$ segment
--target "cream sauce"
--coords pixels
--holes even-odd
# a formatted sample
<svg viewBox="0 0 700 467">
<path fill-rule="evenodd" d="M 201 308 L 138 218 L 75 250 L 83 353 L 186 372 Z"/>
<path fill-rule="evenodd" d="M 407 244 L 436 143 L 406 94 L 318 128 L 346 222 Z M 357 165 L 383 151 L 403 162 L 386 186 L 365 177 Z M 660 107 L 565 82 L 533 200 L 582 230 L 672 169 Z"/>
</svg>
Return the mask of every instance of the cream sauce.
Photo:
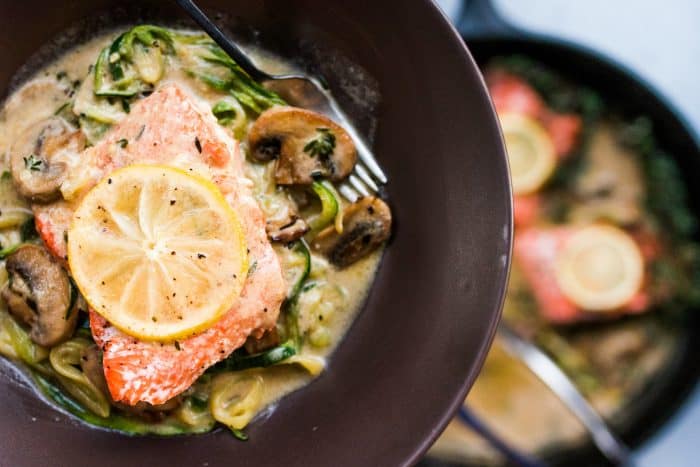
<svg viewBox="0 0 700 467">
<path fill-rule="evenodd" d="M 38 72 L 7 99 L 0 113 L 0 170 L 8 170 L 8 154 L 13 142 L 18 140 L 26 128 L 53 115 L 65 104 L 71 101 L 77 91 L 74 82 L 93 78 L 88 73 L 103 48 L 112 42 L 121 30 L 104 34 L 74 48 Z M 307 344 L 300 354 L 326 360 L 340 342 L 361 308 L 370 287 L 381 257 L 381 251 L 377 251 L 343 270 L 338 270 L 314 255 L 314 265 L 319 266 L 312 271 L 313 280 L 323 281 L 340 291 L 340 298 L 332 316 L 323 323 L 330 338 L 328 345 L 317 347 Z M 261 409 L 273 406 L 280 398 L 312 381 L 315 377 L 297 365 L 280 365 L 272 368 L 250 370 L 262 375 L 265 381 Z M 170 60 L 165 77 L 157 85 L 174 81 L 211 106 L 228 95 L 214 90 L 188 75 Z M 269 179 L 260 176 L 264 168 L 257 164 L 246 162 L 245 169 L 255 183 L 259 201 L 264 205 L 280 206 L 275 197 L 281 195 L 268 192 Z M 251 55 L 261 66 L 274 72 L 286 72 L 294 70 L 291 65 L 266 51 L 250 49 Z M 79 166 L 79 159 L 68 164 L 73 167 Z"/>
</svg>

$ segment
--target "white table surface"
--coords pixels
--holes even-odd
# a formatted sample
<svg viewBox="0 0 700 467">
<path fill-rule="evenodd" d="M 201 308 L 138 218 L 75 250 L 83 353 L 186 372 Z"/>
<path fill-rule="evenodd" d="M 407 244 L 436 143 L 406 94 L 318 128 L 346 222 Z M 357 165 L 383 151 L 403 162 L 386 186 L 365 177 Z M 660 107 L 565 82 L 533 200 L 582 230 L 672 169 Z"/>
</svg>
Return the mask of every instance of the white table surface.
<svg viewBox="0 0 700 467">
<path fill-rule="evenodd" d="M 695 130 L 700 135 L 700 0 L 588 0 L 576 2 L 564 0 L 492 0 L 502 17 L 520 27 L 576 41 L 599 50 L 632 69 L 669 99 Z M 667 425 L 635 453 L 637 465 L 641 467 L 700 467 L 700 388 L 699 386 L 678 413 Z M 446 13 L 455 21 L 459 15 L 461 0 L 438 0 Z"/>
</svg>

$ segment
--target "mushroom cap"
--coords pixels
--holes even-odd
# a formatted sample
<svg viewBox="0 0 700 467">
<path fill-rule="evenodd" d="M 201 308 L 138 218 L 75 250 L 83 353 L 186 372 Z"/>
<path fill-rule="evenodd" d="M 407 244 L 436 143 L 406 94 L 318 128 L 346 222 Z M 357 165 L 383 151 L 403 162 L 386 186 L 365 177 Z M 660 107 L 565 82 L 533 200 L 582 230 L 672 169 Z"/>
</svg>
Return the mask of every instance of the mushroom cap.
<svg viewBox="0 0 700 467">
<path fill-rule="evenodd" d="M 71 309 L 71 286 L 66 272 L 45 249 L 36 245 L 24 245 L 7 257 L 6 266 L 10 279 L 7 286 L 2 290 L 2 296 L 6 301 L 11 312 L 31 327 L 30 337 L 35 343 L 47 347 L 51 347 L 67 339 L 72 335 L 76 325 L 78 312 Z"/>
<path fill-rule="evenodd" d="M 275 174 L 276 183 L 284 185 L 303 184 L 311 184 L 317 176 L 336 181 L 342 180 L 350 174 L 357 161 L 357 152 L 351 137 L 346 130 L 324 115 L 305 109 L 284 106 L 271 108 L 261 114 L 249 131 L 248 141 L 252 156 L 259 161 L 278 159 Z"/>
<path fill-rule="evenodd" d="M 364 197 L 346 208 L 343 217 L 343 232 L 339 235 L 334 226 L 330 226 L 320 233 L 312 242 L 313 248 L 327 256 L 330 262 L 339 267 L 346 267 L 370 253 L 388 239 L 391 233 L 391 211 L 385 202 L 376 197 Z"/>
<path fill-rule="evenodd" d="M 60 197 L 60 187 L 67 175 L 67 164 L 55 156 L 64 151 L 79 152 L 85 147 L 85 139 L 82 132 L 74 130 L 69 124 L 59 117 L 51 117 L 27 128 L 13 145 L 10 151 L 10 168 L 14 184 L 18 192 L 23 196 L 35 202 L 45 203 L 50 202 Z"/>
</svg>

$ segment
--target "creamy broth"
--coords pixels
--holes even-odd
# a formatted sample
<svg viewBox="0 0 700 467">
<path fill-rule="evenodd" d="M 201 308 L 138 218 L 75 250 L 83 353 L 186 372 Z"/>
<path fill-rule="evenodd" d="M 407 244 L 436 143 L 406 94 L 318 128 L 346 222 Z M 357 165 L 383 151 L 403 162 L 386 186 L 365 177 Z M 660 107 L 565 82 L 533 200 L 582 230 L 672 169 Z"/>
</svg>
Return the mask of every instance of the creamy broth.
<svg viewBox="0 0 700 467">
<path fill-rule="evenodd" d="M 103 34 L 69 51 L 37 73 L 8 97 L 0 114 L 0 149 L 3 155 L 1 171 L 9 170 L 8 159 L 9 149 L 26 128 L 61 111 L 62 106 L 74 98 L 80 84 L 83 80 L 92 79 L 92 74 L 88 75 L 102 49 L 109 45 L 122 30 Z M 342 270 L 334 267 L 318 254 L 312 252 L 312 265 L 311 280 L 326 288 L 333 287 L 337 304 L 332 311 L 332 316 L 306 316 L 302 297 L 301 314 L 307 322 L 305 328 L 309 331 L 314 328 L 313 319 L 323 319 L 324 345 L 305 343 L 297 355 L 302 358 L 309 357 L 324 366 L 359 312 L 371 285 L 382 255 L 382 247 L 367 256 Z M 316 376 L 299 365 L 280 365 L 271 367 L 246 370 L 242 373 L 261 375 L 264 381 L 262 400 L 258 412 L 268 412 L 280 398 L 312 381 Z M 157 86 L 173 82 L 186 89 L 209 107 L 229 94 L 214 90 L 188 74 L 171 61 L 168 66 L 166 74 Z M 265 213 L 272 214 L 279 200 L 278 190 L 269 190 L 269 166 L 246 160 L 244 169 L 254 184 L 254 191 Z M 251 54 L 264 68 L 277 72 L 293 71 L 292 65 L 266 51 L 251 49 Z M 68 161 L 70 167 L 80 166 L 80 160 Z M 284 252 L 278 248 L 282 262 L 284 268 Z"/>
</svg>

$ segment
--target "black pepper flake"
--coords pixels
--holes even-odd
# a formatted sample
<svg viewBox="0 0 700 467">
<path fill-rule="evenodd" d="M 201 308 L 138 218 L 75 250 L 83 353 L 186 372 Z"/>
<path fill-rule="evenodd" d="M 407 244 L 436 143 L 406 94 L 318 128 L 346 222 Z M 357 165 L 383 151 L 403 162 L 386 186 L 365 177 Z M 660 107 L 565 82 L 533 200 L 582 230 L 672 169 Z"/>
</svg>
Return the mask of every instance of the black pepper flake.
<svg viewBox="0 0 700 467">
<path fill-rule="evenodd" d="M 112 184 L 112 179 L 110 178 L 108 178 L 108 184 Z"/>
<path fill-rule="evenodd" d="M 198 137 L 195 137 L 194 143 L 196 148 L 199 153 L 202 153 L 202 146 L 200 141 Z"/>
<path fill-rule="evenodd" d="M 176 202 L 176 200 L 172 199 L 171 201 L 170 199 L 170 204 L 171 206 L 175 204 Z"/>
<path fill-rule="evenodd" d="M 139 140 L 143 134 L 145 130 L 145 125 L 142 125 L 136 137 L 135 136 L 135 140 Z"/>
<path fill-rule="evenodd" d="M 176 255 L 176 253 L 173 249 L 173 251 L 171 251 L 171 255 Z"/>
<path fill-rule="evenodd" d="M 176 296 L 176 292 L 173 292 L 172 295 L 172 297 L 175 297 Z"/>
<path fill-rule="evenodd" d="M 266 307 L 262 310 L 265 312 L 269 311 L 268 310 L 268 308 Z"/>
<path fill-rule="evenodd" d="M 174 344 L 175 347 L 179 352 L 181 349 L 180 345 L 178 341 L 175 341 Z"/>
<path fill-rule="evenodd" d="M 157 322 L 157 318 L 156 317 L 152 317 L 152 321 L 155 322 Z"/>
<path fill-rule="evenodd" d="M 198 259 L 202 259 L 206 258 L 206 255 L 201 253 L 198 253 L 197 256 Z"/>
<path fill-rule="evenodd" d="M 101 281 L 101 285 L 105 286 L 103 285 L 105 285 L 105 281 Z"/>
</svg>

